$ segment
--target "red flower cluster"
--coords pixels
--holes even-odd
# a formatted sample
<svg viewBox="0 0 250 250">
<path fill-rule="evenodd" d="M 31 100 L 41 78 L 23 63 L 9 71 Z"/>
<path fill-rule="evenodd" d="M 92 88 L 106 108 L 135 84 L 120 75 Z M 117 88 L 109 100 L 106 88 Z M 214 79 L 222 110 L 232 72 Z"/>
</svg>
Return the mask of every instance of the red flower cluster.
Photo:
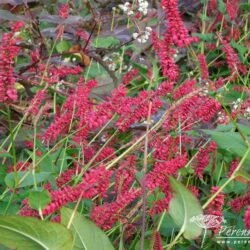
<svg viewBox="0 0 250 250">
<path fill-rule="evenodd" d="M 163 250 L 163 247 L 160 233 L 157 231 L 155 232 L 154 245 L 153 249 L 156 250 Z"/>
<path fill-rule="evenodd" d="M 80 138 L 80 140 L 86 138 L 88 131 L 88 124 L 85 122 L 89 119 L 86 119 L 87 114 L 90 109 L 90 105 L 88 99 L 91 90 L 95 87 L 97 83 L 93 80 L 88 81 L 84 86 L 83 83 L 83 79 L 80 79 L 77 87 L 73 93 L 68 97 L 64 105 L 64 109 L 66 112 L 57 116 L 54 122 L 49 127 L 43 137 L 47 141 L 55 140 L 58 136 L 65 132 L 67 132 L 70 126 L 72 119 L 79 119 L 78 127 L 79 131 L 75 137 L 76 138 Z"/>
<path fill-rule="evenodd" d="M 177 65 L 176 65 L 174 61 L 173 56 L 176 52 L 176 50 L 170 47 L 173 45 L 172 38 L 169 36 L 165 36 L 165 39 L 163 40 L 158 39 L 157 35 L 154 31 L 152 34 L 152 38 L 153 44 L 155 49 L 158 54 L 160 60 L 160 64 L 162 69 L 162 73 L 164 77 L 167 77 L 170 82 L 173 82 L 179 79 L 179 69 Z"/>
<path fill-rule="evenodd" d="M 0 64 L 0 103 L 11 102 L 16 101 L 18 97 L 14 85 L 16 81 L 16 77 L 15 79 L 13 64 L 14 64 L 14 59 L 18 54 L 20 50 L 20 47 L 16 46 L 16 43 L 18 39 L 15 37 L 15 32 L 21 28 L 22 26 L 18 25 L 18 27 L 14 26 L 15 28 L 10 33 L 6 33 L 2 36 L 2 40 L 0 44 L 0 59 L 1 57 Z"/>
<path fill-rule="evenodd" d="M 34 97 L 31 102 L 31 104 L 28 109 L 28 112 L 34 115 L 38 114 L 39 109 L 42 102 L 45 98 L 47 93 L 47 90 L 39 90 Z"/>
<path fill-rule="evenodd" d="M 91 215 L 91 219 L 100 227 L 105 230 L 107 230 L 111 228 L 115 222 L 119 220 L 119 219 L 123 220 L 127 221 L 126 220 L 123 215 L 123 213 L 127 206 L 132 202 L 138 197 L 139 197 L 142 193 L 140 189 L 131 189 L 130 191 L 126 191 L 119 195 L 115 201 L 111 203 L 105 203 L 104 205 L 95 207 L 92 212 Z"/>
<path fill-rule="evenodd" d="M 239 5 L 240 1 L 238 0 L 227 0 L 226 5 L 227 12 L 231 20 L 231 21 L 235 21 L 236 17 L 237 18 L 239 10 Z"/>
<path fill-rule="evenodd" d="M 248 230 L 250 230 L 250 206 L 248 206 L 248 208 L 246 210 L 244 218 L 245 225 Z"/>
<path fill-rule="evenodd" d="M 203 80 L 208 80 L 209 78 L 209 74 L 208 67 L 206 61 L 205 55 L 204 54 L 200 54 L 198 57 L 200 64 L 201 76 Z"/>
<path fill-rule="evenodd" d="M 18 162 L 16 165 L 16 170 L 19 171 L 25 171 L 29 169 L 30 165 L 30 163 L 28 162 Z M 12 165 L 8 167 L 7 173 L 15 172 L 14 171 L 14 166 Z"/>
<path fill-rule="evenodd" d="M 250 192 L 246 194 L 246 195 L 238 197 L 230 201 L 230 205 L 232 209 L 234 212 L 238 212 L 244 207 L 250 204 Z"/>
<path fill-rule="evenodd" d="M 209 205 L 206 210 L 206 214 L 211 215 L 213 215 L 218 216 L 222 223 L 223 212 L 222 208 L 223 209 L 225 195 L 223 193 L 219 193 L 216 197 Z M 219 190 L 219 189 L 220 188 L 215 186 L 211 188 L 211 195 L 215 193 Z M 216 227 L 215 230 L 213 227 L 212 232 L 213 230 L 216 234 L 220 229 L 220 227 Z"/>
<path fill-rule="evenodd" d="M 237 160 L 233 160 L 231 163 L 230 169 L 227 175 L 227 178 L 231 177 L 231 176 L 235 170 L 239 163 L 239 161 Z"/>
<path fill-rule="evenodd" d="M 49 191 L 52 198 L 52 202 L 42 211 L 44 215 L 48 215 L 53 213 L 58 210 L 63 206 L 71 202 L 73 202 L 80 198 L 81 199 L 88 199 L 92 198 L 97 195 L 103 197 L 105 196 L 110 184 L 110 178 L 113 172 L 105 169 L 104 164 L 95 169 L 92 169 L 87 173 L 84 174 L 82 182 L 73 187 L 68 185 L 62 189 Z"/>
<path fill-rule="evenodd" d="M 218 35 L 218 36 L 222 44 L 223 45 L 222 50 L 225 54 L 226 55 L 227 63 L 232 75 L 233 78 L 237 72 L 241 72 L 242 74 L 246 74 L 247 72 L 247 70 L 245 66 L 241 63 L 237 54 L 231 46 L 229 42 L 225 39 L 223 38 L 221 34 Z"/>
<path fill-rule="evenodd" d="M 159 162 L 155 162 L 153 169 L 153 171 L 149 172 L 146 177 L 146 185 L 149 190 L 155 191 L 155 188 L 160 188 L 160 192 L 161 190 L 164 194 L 166 196 L 162 199 L 154 203 L 154 207 L 151 209 L 150 214 L 157 214 L 167 209 L 172 196 L 171 194 L 170 185 L 168 181 L 168 175 L 175 175 L 179 169 L 183 168 L 186 164 L 188 160 L 187 159 L 186 155 L 179 155 L 172 159 L 167 161 Z"/>
<path fill-rule="evenodd" d="M 208 165 L 210 161 L 210 154 L 215 151 L 216 151 L 217 147 L 215 142 L 211 142 L 209 145 L 204 148 L 200 148 L 197 155 L 196 155 L 195 159 L 197 160 L 195 169 L 195 173 L 198 177 L 202 179 L 203 177 L 203 172 L 206 166 L 208 166 Z"/>
<path fill-rule="evenodd" d="M 67 19 L 69 15 L 69 4 L 62 4 L 60 8 L 59 9 L 58 13 L 61 18 L 63 19 Z"/>
<path fill-rule="evenodd" d="M 136 174 L 136 156 L 134 155 L 130 155 L 126 160 L 121 163 L 117 171 L 116 176 L 115 183 L 115 187 L 114 189 L 115 193 L 120 194 L 124 193 L 125 191 L 129 190 L 131 184 L 134 180 L 135 172 Z"/>
<path fill-rule="evenodd" d="M 135 76 L 138 75 L 139 71 L 138 69 L 134 69 L 132 70 L 127 72 L 123 77 L 122 84 L 126 85 L 130 83 Z"/>
<path fill-rule="evenodd" d="M 168 29 L 166 35 L 171 37 L 173 42 L 179 47 L 185 47 L 185 46 L 190 44 L 193 42 L 197 42 L 199 39 L 195 37 L 190 37 L 188 33 L 188 31 L 185 27 L 180 15 L 180 13 L 178 9 L 178 0 L 162 0 L 161 2 L 161 6 L 164 7 L 165 11 L 167 15 L 168 25 Z"/>
</svg>

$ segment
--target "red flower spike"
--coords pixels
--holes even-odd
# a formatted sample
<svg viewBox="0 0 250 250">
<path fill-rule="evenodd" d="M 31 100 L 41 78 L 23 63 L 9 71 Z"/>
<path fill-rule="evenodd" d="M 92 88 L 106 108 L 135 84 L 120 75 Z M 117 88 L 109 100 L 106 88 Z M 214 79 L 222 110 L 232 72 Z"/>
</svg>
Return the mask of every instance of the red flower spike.
<svg viewBox="0 0 250 250">
<path fill-rule="evenodd" d="M 232 209 L 233 212 L 237 212 L 241 211 L 242 208 L 250 204 L 250 192 L 246 194 L 246 195 L 238 197 L 230 201 L 230 205 Z"/>
<path fill-rule="evenodd" d="M 206 210 L 206 214 L 210 215 L 214 215 L 216 216 L 223 217 L 223 208 L 225 195 L 223 193 L 219 193 L 209 205 Z M 215 193 L 219 190 L 219 189 L 220 188 L 215 186 L 211 188 L 211 195 Z M 217 229 L 212 229 L 212 232 L 213 230 L 216 234 L 220 229 L 220 227 L 215 228 Z M 222 218 L 221 218 L 221 222 L 222 222 Z"/>
<path fill-rule="evenodd" d="M 244 222 L 247 229 L 250 230 L 250 206 L 248 206 L 248 208 L 246 210 L 244 217 Z"/>
</svg>

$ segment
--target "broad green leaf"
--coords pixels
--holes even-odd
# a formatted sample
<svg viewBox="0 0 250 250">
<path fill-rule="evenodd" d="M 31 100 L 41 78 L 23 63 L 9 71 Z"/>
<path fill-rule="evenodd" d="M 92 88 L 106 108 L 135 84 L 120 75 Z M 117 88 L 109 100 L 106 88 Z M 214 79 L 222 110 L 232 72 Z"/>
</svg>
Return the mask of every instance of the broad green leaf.
<svg viewBox="0 0 250 250">
<path fill-rule="evenodd" d="M 248 149 L 246 144 L 243 140 L 239 133 L 235 132 L 221 132 L 213 130 L 203 130 L 206 134 L 211 135 L 212 139 L 216 142 L 219 148 L 229 151 L 232 155 L 237 156 L 243 157 L 247 150 Z M 250 155 L 249 153 L 246 159 L 248 162 L 250 159 Z M 246 139 L 250 140 L 249 136 L 248 138 L 247 136 Z"/>
<path fill-rule="evenodd" d="M 109 37 L 99 37 L 94 40 L 92 44 L 94 45 L 94 47 L 108 48 L 112 46 L 119 45 L 120 41 L 117 39 L 111 36 L 107 36 Z"/>
<path fill-rule="evenodd" d="M 35 218 L 18 216 L 0 216 L 0 244 L 4 245 L 10 248 L 20 250 L 59 250 L 71 250 L 73 245 L 73 237 L 71 232 L 66 227 L 62 225 L 57 223 L 47 222 L 41 221 Z"/>
<path fill-rule="evenodd" d="M 213 41 L 214 39 L 214 35 L 215 34 L 211 33 L 204 34 L 196 33 L 191 34 L 195 37 L 199 37 L 201 40 L 206 41 Z"/>
<path fill-rule="evenodd" d="M 176 224 L 182 229 L 179 229 L 183 232 L 183 236 L 187 239 L 194 239 L 200 236 L 202 232 L 202 228 L 191 221 L 192 217 L 201 215 L 203 214 L 202 209 L 199 202 L 190 190 L 189 190 L 182 184 L 176 180 L 172 177 L 169 177 L 171 188 L 173 192 L 173 197 L 170 202 L 169 207 L 169 213 L 172 218 Z"/>
<path fill-rule="evenodd" d="M 18 179 L 19 181 L 23 179 L 23 180 L 18 186 L 19 188 L 22 187 L 34 185 L 34 181 L 36 181 L 37 184 L 47 180 L 51 173 L 47 172 L 43 172 L 37 173 L 33 176 L 31 172 L 24 171 L 20 171 L 16 174 L 18 175 Z M 15 187 L 15 177 L 14 172 L 7 174 L 5 178 L 5 182 L 8 187 L 13 188 Z"/>
<path fill-rule="evenodd" d="M 224 4 L 223 0 L 218 0 L 218 8 L 221 13 L 226 14 L 226 11 L 227 13 L 225 2 Z"/>
<path fill-rule="evenodd" d="M 231 132 L 235 130 L 236 129 L 234 124 L 232 123 L 230 123 L 226 125 L 221 125 L 217 126 L 216 131 L 225 132 Z M 243 124 L 238 123 L 236 124 L 237 126 L 244 135 L 245 136 L 250 136 L 250 126 L 245 125 Z"/>
<path fill-rule="evenodd" d="M 231 43 L 232 47 L 236 49 L 238 52 L 241 60 L 243 63 L 246 59 L 244 57 L 245 53 L 249 52 L 248 51 L 248 48 L 247 47 L 237 43 L 236 42 L 232 40 L 230 43 Z"/>
<path fill-rule="evenodd" d="M 44 209 L 51 201 L 51 197 L 48 191 L 49 190 L 43 190 L 41 191 L 32 191 L 29 195 L 28 199 L 30 207 L 37 210 Z"/>
<path fill-rule="evenodd" d="M 236 176 L 238 177 L 242 177 L 249 182 L 250 182 L 250 174 L 247 172 L 243 170 L 240 170 L 236 172 Z"/>
<path fill-rule="evenodd" d="M 70 48 L 70 43 L 64 40 L 60 41 L 58 44 L 57 42 L 56 48 L 59 53 L 61 53 L 69 50 Z"/>
<path fill-rule="evenodd" d="M 74 237 L 74 250 L 96 250 L 94 249 L 103 250 L 114 250 L 114 248 L 105 233 L 100 230 L 94 223 L 85 217 L 81 214 L 77 212 L 76 213 L 72 223 L 70 227 L 73 233 Z M 61 209 L 61 220 L 64 225 L 67 225 L 70 219 L 73 212 L 73 210 L 65 207 Z"/>
<path fill-rule="evenodd" d="M 236 194 L 242 194 L 246 191 L 247 185 L 238 181 L 232 181 L 223 189 L 223 193 L 226 194 L 232 193 L 232 192 Z M 222 178 L 219 182 L 217 186 L 221 187 L 221 186 L 225 184 L 225 182 L 229 179 L 227 178 Z"/>
<path fill-rule="evenodd" d="M 13 158 L 12 155 L 4 150 L 3 151 L 0 147 L 0 158 L 6 158 L 4 157 L 9 158 Z"/>
</svg>

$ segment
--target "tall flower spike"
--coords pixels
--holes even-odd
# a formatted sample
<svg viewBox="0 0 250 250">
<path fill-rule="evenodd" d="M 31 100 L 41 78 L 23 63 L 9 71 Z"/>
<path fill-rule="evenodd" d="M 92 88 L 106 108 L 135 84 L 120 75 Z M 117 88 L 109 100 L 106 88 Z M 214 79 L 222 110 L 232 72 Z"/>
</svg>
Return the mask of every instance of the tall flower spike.
<svg viewBox="0 0 250 250">
<path fill-rule="evenodd" d="M 230 201 L 230 205 L 232 209 L 232 211 L 237 212 L 241 211 L 242 208 L 250 204 L 250 192 L 246 194 L 246 195 L 238 197 Z"/>
<path fill-rule="evenodd" d="M 250 206 L 248 206 L 248 208 L 246 210 L 244 217 L 244 222 L 247 229 L 250 230 Z"/>
<path fill-rule="evenodd" d="M 227 0 L 226 5 L 227 12 L 231 20 L 231 21 L 235 21 L 235 20 L 237 17 L 239 10 L 239 5 L 240 1 L 238 0 Z"/>
<path fill-rule="evenodd" d="M 54 190 L 50 192 L 52 198 L 52 202 L 42 211 L 44 215 L 48 215 L 53 213 L 60 209 L 61 207 L 66 205 L 71 202 L 73 202 L 80 198 L 84 199 L 88 199 L 92 198 L 97 195 L 104 197 L 109 187 L 110 182 L 110 178 L 112 174 L 112 170 L 106 170 L 105 167 L 102 165 L 94 169 L 91 169 L 89 172 L 84 174 L 82 182 L 73 187 L 67 186 L 62 189 Z"/>
<path fill-rule="evenodd" d="M 34 115 L 36 115 L 38 112 L 41 104 L 44 99 L 45 99 L 47 92 L 46 90 L 39 90 L 34 97 L 31 102 L 31 104 L 29 108 L 28 107 L 28 112 Z"/>
<path fill-rule="evenodd" d="M 237 160 L 233 160 L 231 163 L 229 173 L 228 171 L 227 178 L 231 177 L 231 176 L 235 170 L 239 163 L 239 161 Z"/>
<path fill-rule="evenodd" d="M 201 180 L 203 177 L 203 172 L 204 170 L 208 165 L 210 161 L 210 153 L 215 151 L 217 147 L 215 142 L 211 142 L 209 145 L 204 148 L 200 148 L 198 152 L 198 153 L 195 158 L 197 161 L 197 165 L 195 169 L 195 173 Z"/>
<path fill-rule="evenodd" d="M 160 5 L 164 8 L 167 15 L 168 25 L 168 29 L 166 35 L 171 37 L 174 43 L 179 47 L 183 47 L 199 40 L 198 38 L 194 37 L 190 37 L 186 28 L 185 27 L 180 15 L 180 13 L 178 9 L 178 0 L 162 0 Z"/>
<path fill-rule="evenodd" d="M 201 76 L 203 80 L 208 80 L 209 78 L 208 65 L 207 67 L 206 59 L 204 54 L 200 54 L 198 57 L 200 65 Z"/>
<path fill-rule="evenodd" d="M 156 250 L 163 250 L 163 247 L 160 233 L 157 231 L 155 232 L 154 245 L 153 249 Z"/>
<path fill-rule="evenodd" d="M 117 198 L 114 202 L 110 203 L 106 203 L 102 206 L 98 206 L 94 208 L 91 214 L 92 219 L 96 224 L 98 226 L 105 230 L 106 230 L 110 229 L 117 220 L 122 219 L 123 219 L 123 213 L 127 206 L 132 202 L 138 197 L 142 194 L 141 189 L 132 189 L 129 191 L 127 191 L 117 197 Z"/>
<path fill-rule="evenodd" d="M 163 41 L 158 38 L 156 33 L 154 31 L 152 34 L 152 39 L 154 47 L 159 57 L 163 76 L 168 78 L 170 82 L 173 82 L 179 79 L 179 69 L 177 65 L 174 61 L 173 57 L 176 51 L 172 48 L 171 49 L 172 41 L 170 36 L 165 36 L 164 40 Z"/>
<path fill-rule="evenodd" d="M 227 63 L 232 75 L 232 77 L 235 76 L 235 75 L 238 71 L 242 73 L 242 74 L 246 74 L 247 72 L 247 70 L 245 66 L 241 63 L 237 54 L 232 47 L 228 41 L 222 37 L 222 36 L 219 32 L 218 36 L 220 40 L 222 45 L 223 45 L 222 50 L 225 54 L 226 55 Z"/>
<path fill-rule="evenodd" d="M 206 210 L 206 214 L 210 215 L 214 215 L 216 216 L 223 217 L 223 212 L 222 207 L 223 209 L 225 195 L 223 193 L 219 193 L 209 205 Z M 215 186 L 211 188 L 211 195 L 217 192 L 219 188 Z M 219 231 L 220 227 L 219 227 L 215 229 L 212 229 L 215 233 Z M 222 222 L 222 218 L 221 218 L 221 222 Z"/>
<path fill-rule="evenodd" d="M 17 95 L 17 91 L 15 90 L 14 85 L 16 81 L 14 74 L 14 69 L 13 67 L 14 59 L 18 54 L 20 50 L 20 47 L 15 46 L 16 41 L 18 41 L 14 37 L 14 33 L 6 33 L 2 36 L 2 40 L 0 44 L 0 98 L 0 103 L 16 101 L 18 97 Z"/>
<path fill-rule="evenodd" d="M 115 193 L 120 194 L 124 193 L 127 190 L 129 190 L 129 188 L 134 179 L 134 178 L 136 171 L 136 156 L 134 155 L 130 155 L 126 160 L 121 163 L 116 174 L 115 185 Z"/>
<path fill-rule="evenodd" d="M 62 4 L 59 9 L 58 13 L 61 18 L 63 19 L 67 19 L 69 15 L 69 4 Z"/>
</svg>

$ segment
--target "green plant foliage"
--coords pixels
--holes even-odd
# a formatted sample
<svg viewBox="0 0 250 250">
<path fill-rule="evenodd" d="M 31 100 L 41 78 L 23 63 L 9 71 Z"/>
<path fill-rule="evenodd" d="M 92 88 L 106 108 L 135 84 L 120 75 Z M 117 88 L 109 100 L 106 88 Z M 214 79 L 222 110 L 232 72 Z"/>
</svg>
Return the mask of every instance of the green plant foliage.
<svg viewBox="0 0 250 250">
<path fill-rule="evenodd" d="M 18 187 L 24 187 L 34 185 L 36 181 L 36 183 L 40 183 L 44 181 L 49 177 L 51 173 L 47 172 L 45 172 L 35 173 L 33 176 L 32 172 L 24 171 L 20 171 L 17 173 L 18 179 L 20 182 L 18 185 Z M 8 187 L 13 188 L 15 187 L 15 173 L 13 172 L 8 174 L 7 174 L 5 178 L 5 182 Z"/>
<path fill-rule="evenodd" d="M 197 216 L 203 214 L 202 209 L 199 202 L 195 196 L 182 184 L 176 180 L 172 177 L 169 177 L 170 184 L 173 191 L 173 197 L 170 202 L 169 209 L 169 213 L 174 221 L 181 229 L 180 229 L 186 239 L 194 239 L 200 236 L 202 232 L 202 228 L 194 223 L 190 221 L 193 216 Z"/>
<path fill-rule="evenodd" d="M 64 226 L 60 224 L 56 223 L 40 221 L 40 220 L 34 218 L 17 216 L 2 216 L 0 219 L 0 244 L 4 245 L 10 248 L 20 250 L 71 250 L 73 243 L 73 237 L 71 232 Z"/>
<path fill-rule="evenodd" d="M 45 208 L 47 204 L 49 204 L 51 202 L 51 198 L 49 193 L 47 189 L 40 191 L 34 191 L 30 192 L 29 196 L 28 198 L 30 207 L 34 209 L 39 210 Z"/>
<path fill-rule="evenodd" d="M 107 36 L 109 37 L 102 37 L 96 38 L 93 42 L 94 47 L 108 48 L 116 45 L 119 45 L 119 40 L 111 36 Z"/>
<path fill-rule="evenodd" d="M 212 139 L 216 142 L 219 148 L 227 151 L 231 153 L 232 155 L 237 156 L 243 157 L 246 152 L 248 148 L 246 144 L 241 136 L 238 132 L 221 132 L 213 130 L 203 130 L 206 134 L 211 135 Z M 250 155 L 249 153 L 246 159 L 248 161 L 250 161 Z M 248 137 L 247 136 L 248 140 L 250 139 L 249 135 Z"/>
<path fill-rule="evenodd" d="M 70 43 L 64 40 L 63 40 L 59 42 L 56 46 L 57 51 L 60 53 L 67 51 L 70 49 Z"/>
<path fill-rule="evenodd" d="M 83 250 L 81 249 L 88 250 L 92 250 L 96 249 L 101 250 L 113 250 L 114 248 L 105 233 L 100 230 L 94 223 L 85 217 L 81 214 L 77 212 L 75 212 L 73 220 L 70 229 L 72 232 L 74 236 L 74 245 L 73 249 L 76 250 Z M 65 207 L 61 209 L 61 218 L 63 225 L 67 225 L 71 219 L 71 217 L 74 212 L 73 210 Z"/>
</svg>

